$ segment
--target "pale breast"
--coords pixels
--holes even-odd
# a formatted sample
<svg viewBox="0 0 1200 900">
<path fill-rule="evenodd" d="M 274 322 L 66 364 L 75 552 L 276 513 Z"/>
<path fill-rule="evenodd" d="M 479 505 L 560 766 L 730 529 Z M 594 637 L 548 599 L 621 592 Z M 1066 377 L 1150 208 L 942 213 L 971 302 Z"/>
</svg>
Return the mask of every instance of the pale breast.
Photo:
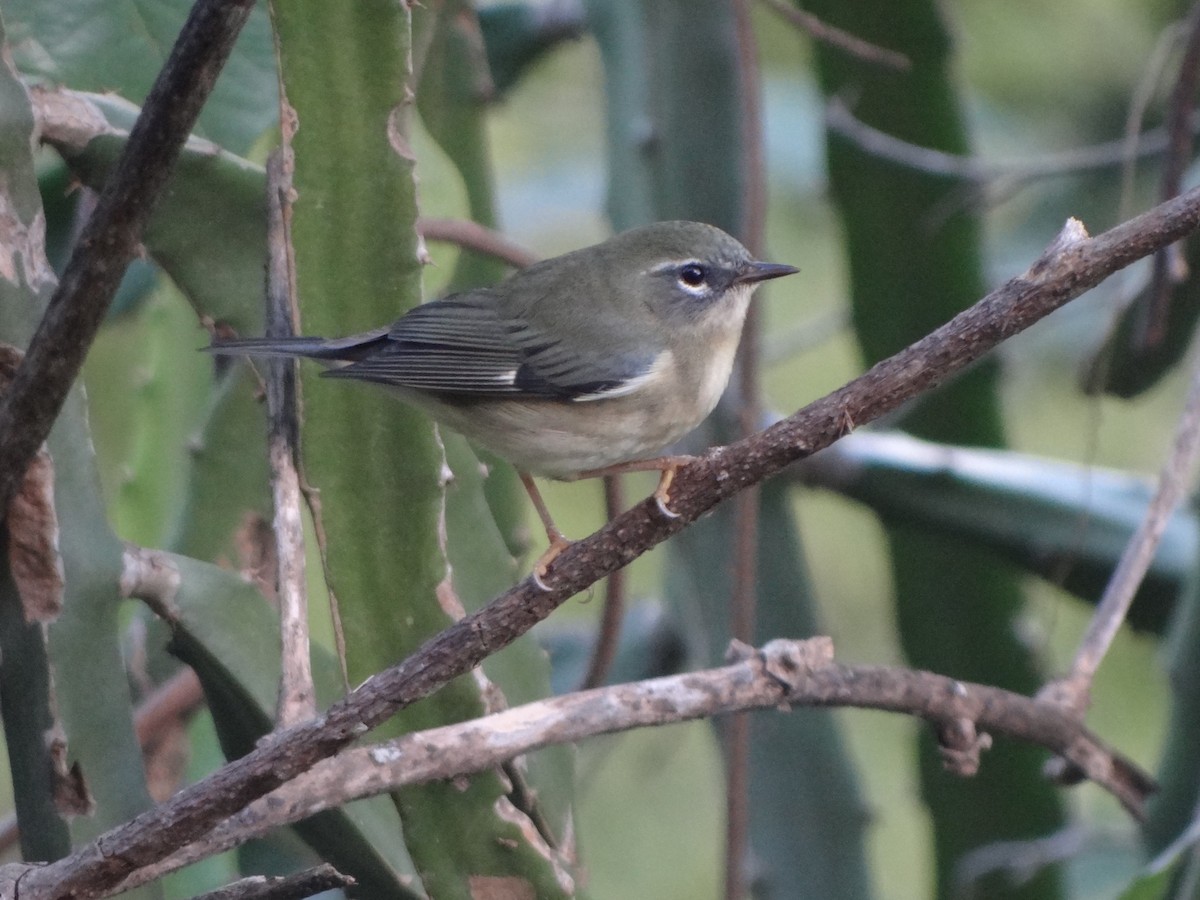
<svg viewBox="0 0 1200 900">
<path fill-rule="evenodd" d="M 425 394 L 405 392 L 405 397 L 440 421 L 528 473 L 564 479 L 585 471 L 656 456 L 703 421 L 716 405 L 727 384 L 740 338 L 740 319 L 745 310 L 744 302 L 734 305 L 734 321 L 699 344 L 701 350 L 694 356 L 664 354 L 652 373 L 631 394 L 581 401 L 494 399 L 447 402 Z"/>
</svg>

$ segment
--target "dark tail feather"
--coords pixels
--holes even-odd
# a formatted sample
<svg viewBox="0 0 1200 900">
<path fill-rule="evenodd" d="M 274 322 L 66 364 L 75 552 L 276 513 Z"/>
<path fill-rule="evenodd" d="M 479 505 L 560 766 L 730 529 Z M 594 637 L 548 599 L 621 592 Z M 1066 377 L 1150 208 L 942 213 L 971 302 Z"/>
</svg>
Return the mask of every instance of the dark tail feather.
<svg viewBox="0 0 1200 900">
<path fill-rule="evenodd" d="M 276 357 L 299 357 L 322 358 L 328 356 L 329 352 L 321 338 L 293 337 L 291 338 L 259 338 L 231 340 L 218 340 L 204 350 L 215 355 L 228 356 Z"/>
<path fill-rule="evenodd" d="M 256 338 L 229 340 L 218 340 L 205 349 L 209 353 L 226 356 L 279 357 L 301 357 L 321 360 L 354 362 L 375 351 L 381 341 L 386 341 L 387 328 L 339 339 L 326 339 L 311 337 Z"/>
</svg>

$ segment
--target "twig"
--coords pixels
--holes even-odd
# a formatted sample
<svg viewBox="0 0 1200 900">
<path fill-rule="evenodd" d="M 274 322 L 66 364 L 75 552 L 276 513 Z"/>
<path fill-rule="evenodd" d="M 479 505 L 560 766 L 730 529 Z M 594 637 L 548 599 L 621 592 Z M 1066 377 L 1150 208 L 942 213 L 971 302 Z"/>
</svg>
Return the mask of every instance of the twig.
<svg viewBox="0 0 1200 900">
<path fill-rule="evenodd" d="M 1181 22 L 1175 22 L 1162 29 L 1152 50 L 1142 66 L 1142 72 L 1131 94 L 1125 120 L 1123 140 L 1126 148 L 1122 160 L 1118 212 L 1118 217 L 1125 220 L 1134 210 L 1136 168 L 1133 164 L 1147 135 L 1141 132 L 1151 103 L 1157 94 L 1159 86 L 1170 57 L 1182 36 Z M 1162 150 L 1166 150 L 1168 139 L 1165 129 L 1158 129 L 1162 138 Z"/>
<path fill-rule="evenodd" d="M 1200 2 L 1196 2 L 1188 17 L 1183 54 L 1168 105 L 1166 126 L 1168 141 L 1161 175 L 1159 197 L 1164 200 L 1179 194 L 1185 170 L 1191 161 L 1195 115 L 1192 105 L 1200 77 Z M 1165 338 L 1171 289 L 1186 277 L 1186 267 L 1176 244 L 1157 252 L 1154 256 L 1150 291 L 1140 312 L 1135 340 L 1142 349 L 1157 347 Z"/>
<path fill-rule="evenodd" d="M 127 265 L 135 255 L 146 221 L 251 8 L 254 0 L 197 0 L 131 131 L 129 139 L 82 233 L 9 390 L 0 398 L 0 511 L 5 509 L 39 446 L 47 437 L 115 293 Z"/>
<path fill-rule="evenodd" d="M 826 125 L 829 130 L 851 141 L 860 149 L 872 155 L 921 172 L 980 183 L 1003 179 L 1028 180 L 1110 167 L 1124 163 L 1131 156 L 1140 159 L 1162 154 L 1168 147 L 1169 139 L 1165 128 L 1155 128 L 1142 133 L 1132 151 L 1128 137 L 1099 144 L 1027 159 L 989 160 L 974 156 L 963 156 L 916 145 L 879 130 L 857 118 L 840 99 L 833 98 L 826 107 Z"/>
<path fill-rule="evenodd" d="M 905 54 L 879 46 L 825 22 L 816 16 L 783 0 L 763 0 L 764 4 L 789 22 L 802 30 L 815 40 L 828 44 L 864 61 L 878 64 L 900 71 L 908 71 L 911 67 L 911 62 Z"/>
<path fill-rule="evenodd" d="M 524 268 L 538 261 L 539 257 L 494 230 L 470 220 L 420 218 L 417 222 L 417 230 L 426 240 L 450 243 L 471 251 L 494 257 L 516 268 Z"/>
<path fill-rule="evenodd" d="M 202 839 L 132 877 L 103 895 L 150 882 L 182 867 L 264 835 L 271 830 L 366 797 L 393 792 L 407 786 L 491 769 L 519 756 L 552 745 L 574 743 L 603 734 L 776 707 L 857 707 L 905 713 L 939 724 L 970 720 L 980 732 L 995 732 L 1070 754 L 1101 786 L 1115 794 L 1133 815 L 1140 815 L 1152 780 L 1059 708 L 996 688 L 962 682 L 925 672 L 890 667 L 844 666 L 833 663 L 831 639 L 819 637 L 801 641 L 773 640 L 757 651 L 735 644 L 735 662 L 721 667 L 576 693 L 531 703 L 470 721 L 410 734 L 375 746 L 349 748 L 223 822 Z"/>
<path fill-rule="evenodd" d="M 315 689 L 312 676 L 300 479 L 298 471 L 298 430 L 296 361 L 280 359 L 267 362 L 268 451 L 274 514 L 273 527 L 277 562 L 276 580 L 281 632 L 281 671 L 276 724 L 282 729 L 316 715 Z M 267 171 L 268 250 L 266 332 L 269 337 L 285 337 L 295 334 L 295 271 L 290 232 L 292 201 L 292 152 L 288 142 L 268 159 Z"/>
<path fill-rule="evenodd" d="M 1139 526 L 1127 545 L 1110 579 L 1085 632 L 1067 677 L 1048 686 L 1045 693 L 1081 714 L 1087 708 L 1092 679 L 1124 620 L 1130 605 L 1155 555 L 1168 522 L 1185 494 L 1193 471 L 1200 456 L 1200 364 L 1194 368 L 1189 393 L 1176 432 L 1171 453 L 1160 474 L 1158 486 Z"/>
<path fill-rule="evenodd" d="M 166 727 L 187 718 L 204 704 L 204 695 L 198 677 L 192 669 L 185 667 L 160 685 L 135 708 L 134 715 L 134 730 L 140 747 L 144 749 L 158 739 Z"/>
<path fill-rule="evenodd" d="M 1011 279 L 940 328 L 842 387 L 747 440 L 713 449 L 678 471 L 672 486 L 673 519 L 664 519 L 650 497 L 590 536 L 567 547 L 550 567 L 545 591 L 528 578 L 438 634 L 402 662 L 368 679 L 318 718 L 277 733 L 255 749 L 63 859 L 20 872 L 23 900 L 105 889 L 199 837 L 228 816 L 350 744 L 368 730 L 472 668 L 532 628 L 565 601 L 663 541 L 738 492 L 829 445 L 849 431 L 874 420 L 958 373 L 1002 343 L 1126 266 L 1200 227 L 1200 189 L 1194 189 L 1092 239 L 1074 219 L 1024 275 Z M 0 866 L 0 879 L 11 874 Z"/>
<path fill-rule="evenodd" d="M 626 570 L 622 568 L 611 573 L 606 580 L 604 601 L 601 619 L 596 630 L 596 637 L 588 668 L 579 689 L 586 690 L 602 686 L 605 682 L 618 648 L 625 607 L 626 583 Z M 616 518 L 625 508 L 625 500 L 620 475 L 613 475 L 603 478 L 606 513 L 606 522 Z"/>
<path fill-rule="evenodd" d="M 193 900 L 301 900 L 329 890 L 352 887 L 356 883 L 354 879 L 339 872 L 330 864 L 324 864 L 287 876 L 253 876 L 245 878 L 217 890 L 196 896 Z"/>
</svg>

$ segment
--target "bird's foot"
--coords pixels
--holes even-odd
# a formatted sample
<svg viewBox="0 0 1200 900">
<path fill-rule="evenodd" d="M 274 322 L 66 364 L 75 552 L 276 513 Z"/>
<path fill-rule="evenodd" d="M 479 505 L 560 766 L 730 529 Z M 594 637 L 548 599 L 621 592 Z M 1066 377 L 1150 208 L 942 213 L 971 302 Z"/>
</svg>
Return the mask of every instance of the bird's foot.
<svg viewBox="0 0 1200 900">
<path fill-rule="evenodd" d="M 550 544 L 546 551 L 540 556 L 534 565 L 531 576 L 536 586 L 544 592 L 549 592 L 550 588 L 544 579 L 550 564 L 566 549 L 574 543 L 555 529 L 552 533 L 548 528 L 547 533 Z"/>
<path fill-rule="evenodd" d="M 678 519 L 680 514 L 669 508 L 669 490 L 678 469 L 683 463 L 677 461 L 673 461 L 671 465 L 662 469 L 658 486 L 652 495 L 655 501 L 656 506 L 662 516 L 669 520 Z M 685 457 L 685 461 L 690 461 L 692 457 Z M 670 458 L 674 460 L 678 458 Z"/>
</svg>

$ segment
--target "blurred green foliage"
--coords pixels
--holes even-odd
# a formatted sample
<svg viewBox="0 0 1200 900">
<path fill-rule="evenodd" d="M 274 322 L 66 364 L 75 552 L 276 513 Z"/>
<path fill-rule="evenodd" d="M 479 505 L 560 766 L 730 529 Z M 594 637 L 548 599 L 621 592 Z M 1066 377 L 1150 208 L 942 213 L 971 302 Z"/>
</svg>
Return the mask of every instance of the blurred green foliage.
<svg viewBox="0 0 1200 900">
<path fill-rule="evenodd" d="M 201 673 L 210 708 L 188 731 L 194 777 L 243 750 L 271 726 L 277 616 L 257 588 L 231 573 L 254 570 L 255 533 L 270 514 L 257 377 L 194 352 L 208 341 L 195 313 L 252 334 L 259 330 L 265 246 L 263 157 L 277 143 L 279 86 L 298 116 L 295 247 L 303 327 L 332 334 L 376 326 L 427 295 L 503 277 L 497 260 L 434 243 L 420 266 L 415 217 L 471 217 L 548 257 L 650 218 L 698 217 L 737 232 L 747 216 L 738 52 L 729 2 L 665 0 L 394 4 L 281 4 L 257 9 L 203 117 L 174 181 L 145 237 L 147 258 L 131 275 L 53 439 L 69 609 L 45 634 L 21 626 L 7 575 L 0 582 L 0 648 L 29 681 L 0 678 L 15 809 L 41 839 L 22 845 L 30 856 L 57 856 L 149 803 L 130 707 L 185 660 Z M 999 280 L 1022 271 L 1071 214 L 1097 232 L 1153 201 L 1157 160 L 1028 180 L 970 183 L 885 162 L 822 128 L 822 103 L 834 96 L 863 121 L 916 144 L 1009 161 L 1118 138 L 1143 79 L 1153 79 L 1142 128 L 1160 123 L 1176 56 L 1156 51 L 1182 5 L 1109 1 L 804 4 L 831 22 L 911 57 L 908 75 L 865 63 L 804 35 L 764 5 L 751 8 L 760 57 L 769 204 L 766 257 L 799 265 L 804 273 L 763 293 L 762 329 L 778 352 L 763 373 L 767 406 L 786 414 L 933 327 Z M 1142 266 L 1104 284 L 896 422 L 935 442 L 1006 445 L 1022 454 L 958 450 L 935 465 L 885 440 L 859 452 L 857 478 L 806 476 L 823 493 L 778 480 L 763 493 L 759 572 L 761 638 L 823 630 L 845 660 L 912 664 L 1028 690 L 1063 667 L 1147 494 L 1133 476 L 1153 472 L 1167 452 L 1191 334 L 1186 302 L 1173 308 L 1169 346 L 1143 371 L 1112 350 L 1121 401 L 1079 390 L 1123 304 L 1147 283 Z M 964 785 L 917 756 L 922 727 L 903 719 L 858 713 L 761 713 L 756 721 L 750 873 L 760 896 L 838 898 L 1167 896 L 1184 863 L 1146 875 L 1146 859 L 1178 838 L 1197 806 L 1194 680 L 1196 515 L 1178 514 L 1134 616 L 1147 633 L 1122 635 L 1095 684 L 1090 725 L 1165 781 L 1145 834 L 1091 785 L 1064 795 L 1038 778 L 1039 753 L 1002 741 L 984 757 L 984 778 Z M 722 759 L 714 727 L 701 723 L 601 740 L 533 757 L 527 769 L 399 794 L 298 827 L 309 848 L 271 843 L 179 874 L 144 895 L 189 896 L 232 878 L 322 856 L 359 875 L 369 896 L 471 896 L 470 874 L 519 878 L 539 896 L 718 898 L 721 884 Z M 354 682 L 404 655 L 449 619 L 437 592 L 448 571 L 462 604 L 475 608 L 524 572 L 522 509 L 503 465 L 486 474 L 468 446 L 387 397 L 306 377 L 303 385 L 305 475 L 320 492 L 323 549 L 309 552 L 317 634 L 328 635 L 326 594 L 340 611 Z M 32 155 L 30 102 L 11 69 L 0 83 L 0 164 L 20 222 L 45 229 L 50 260 L 61 266 L 89 194 L 101 185 L 189 4 L 173 0 L 127 5 L 11 0 L 2 6 L 8 49 L 25 84 L 101 93 L 76 97 L 106 125 L 89 140 L 54 131 Z M 731 517 L 725 510 L 634 566 L 621 678 L 716 661 L 726 640 Z M 394 730 L 477 715 L 500 696 L 515 704 L 573 684 L 600 600 L 581 596 L 538 630 L 556 671 L 530 640 L 487 663 L 488 686 L 465 678 Z M 171 550 L 185 585 L 171 629 L 119 603 L 120 540 Z M 59 818 L 34 775 L 52 684 L 69 748 L 99 804 L 94 817 Z M 3 285 L 0 338 L 23 344 L 49 288 L 28 273 Z M 547 485 L 546 496 L 568 535 L 589 532 L 603 515 L 595 484 Z M 329 638 L 317 650 L 325 703 L 338 689 Z M 805 339 L 839 314 L 853 323 L 810 347 Z M 517 828 L 496 811 L 509 801 L 534 827 Z"/>
</svg>

